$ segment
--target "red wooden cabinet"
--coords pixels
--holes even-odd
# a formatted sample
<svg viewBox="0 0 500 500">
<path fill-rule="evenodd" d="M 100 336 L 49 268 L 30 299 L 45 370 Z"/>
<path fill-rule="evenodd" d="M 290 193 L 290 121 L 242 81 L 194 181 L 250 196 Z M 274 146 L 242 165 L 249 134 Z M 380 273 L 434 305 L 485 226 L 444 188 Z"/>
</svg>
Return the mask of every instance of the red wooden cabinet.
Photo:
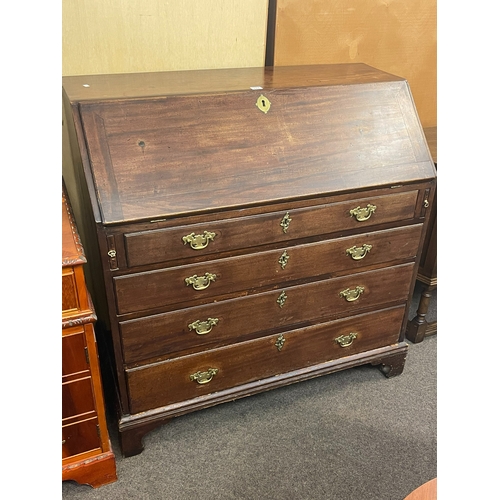
<svg viewBox="0 0 500 500">
<path fill-rule="evenodd" d="M 63 184 L 62 199 L 62 479 L 88 484 L 94 488 L 117 480 L 115 456 L 112 450 L 107 427 L 98 355 L 94 331 L 95 313 L 86 287 L 83 269 L 86 259 L 72 214 L 65 189 Z"/>
</svg>

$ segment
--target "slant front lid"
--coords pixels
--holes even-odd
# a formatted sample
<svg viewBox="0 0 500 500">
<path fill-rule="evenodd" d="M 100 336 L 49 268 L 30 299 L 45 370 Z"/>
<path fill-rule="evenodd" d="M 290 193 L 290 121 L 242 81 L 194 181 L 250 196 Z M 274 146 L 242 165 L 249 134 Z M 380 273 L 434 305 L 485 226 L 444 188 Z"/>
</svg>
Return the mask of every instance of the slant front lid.
<svg viewBox="0 0 500 500">
<path fill-rule="evenodd" d="M 186 213 L 253 205 L 279 200 L 433 178 L 435 172 L 407 84 L 396 76 L 391 82 L 384 73 L 383 81 L 375 81 L 371 72 L 367 83 L 362 78 L 338 81 L 334 84 L 323 83 L 312 86 L 295 86 L 292 76 L 286 85 L 220 92 L 208 92 L 150 97 L 81 101 L 80 109 L 84 132 L 103 223 L 151 219 Z M 293 70 L 304 80 L 304 74 L 314 81 L 315 66 L 308 66 Z M 337 66 L 329 66 L 334 76 Z M 328 73 L 322 65 L 321 74 Z"/>
</svg>

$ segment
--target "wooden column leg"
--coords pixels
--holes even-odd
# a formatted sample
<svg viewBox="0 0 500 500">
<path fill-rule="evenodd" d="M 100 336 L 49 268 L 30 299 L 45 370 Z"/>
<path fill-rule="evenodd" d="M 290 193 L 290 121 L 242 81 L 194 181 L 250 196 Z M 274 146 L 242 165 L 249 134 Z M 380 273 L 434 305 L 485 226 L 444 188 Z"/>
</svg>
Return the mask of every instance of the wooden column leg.
<svg viewBox="0 0 500 500">
<path fill-rule="evenodd" d="M 426 285 L 422 291 L 416 316 L 412 320 L 408 322 L 406 332 L 406 338 L 414 343 L 419 343 L 424 339 L 428 325 L 426 318 L 431 298 L 432 292 L 436 287 L 436 285 Z"/>
</svg>

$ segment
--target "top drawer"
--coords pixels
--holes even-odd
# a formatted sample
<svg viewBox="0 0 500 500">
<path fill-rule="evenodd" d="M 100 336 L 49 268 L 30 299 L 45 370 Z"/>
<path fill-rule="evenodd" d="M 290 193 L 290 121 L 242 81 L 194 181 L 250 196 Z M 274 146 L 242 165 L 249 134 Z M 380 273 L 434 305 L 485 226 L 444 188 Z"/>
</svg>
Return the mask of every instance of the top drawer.
<svg viewBox="0 0 500 500">
<path fill-rule="evenodd" d="M 414 217 L 418 191 L 413 191 L 366 198 L 358 198 L 350 201 L 270 213 L 261 215 L 212 222 L 204 224 L 188 225 L 171 228 L 124 234 L 128 265 L 131 267 L 152 264 L 202 255 L 206 255 L 330 233 L 345 230 L 369 227 L 378 224 L 407 220 Z"/>
</svg>

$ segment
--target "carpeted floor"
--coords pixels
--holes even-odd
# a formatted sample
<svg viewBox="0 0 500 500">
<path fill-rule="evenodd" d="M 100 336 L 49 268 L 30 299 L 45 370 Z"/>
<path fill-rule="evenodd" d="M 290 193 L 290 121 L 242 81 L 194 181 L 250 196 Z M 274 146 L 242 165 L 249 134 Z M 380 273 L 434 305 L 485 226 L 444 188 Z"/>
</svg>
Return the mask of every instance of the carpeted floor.
<svg viewBox="0 0 500 500">
<path fill-rule="evenodd" d="M 144 439 L 145 450 L 138 456 L 121 458 L 114 422 L 110 421 L 110 430 L 117 463 L 118 481 L 97 489 L 69 481 L 62 484 L 62 499 L 143 500 L 195 500 L 199 499 L 244 500 L 402 500 L 418 486 L 437 476 L 436 389 L 437 367 L 437 336 L 432 336 L 417 344 L 410 344 L 404 372 L 399 376 L 387 380 L 376 367 L 362 366 L 296 384 L 179 417 L 147 434 Z M 428 315 L 429 321 L 436 318 L 436 291 Z M 415 297 L 410 318 L 416 309 Z"/>
</svg>

